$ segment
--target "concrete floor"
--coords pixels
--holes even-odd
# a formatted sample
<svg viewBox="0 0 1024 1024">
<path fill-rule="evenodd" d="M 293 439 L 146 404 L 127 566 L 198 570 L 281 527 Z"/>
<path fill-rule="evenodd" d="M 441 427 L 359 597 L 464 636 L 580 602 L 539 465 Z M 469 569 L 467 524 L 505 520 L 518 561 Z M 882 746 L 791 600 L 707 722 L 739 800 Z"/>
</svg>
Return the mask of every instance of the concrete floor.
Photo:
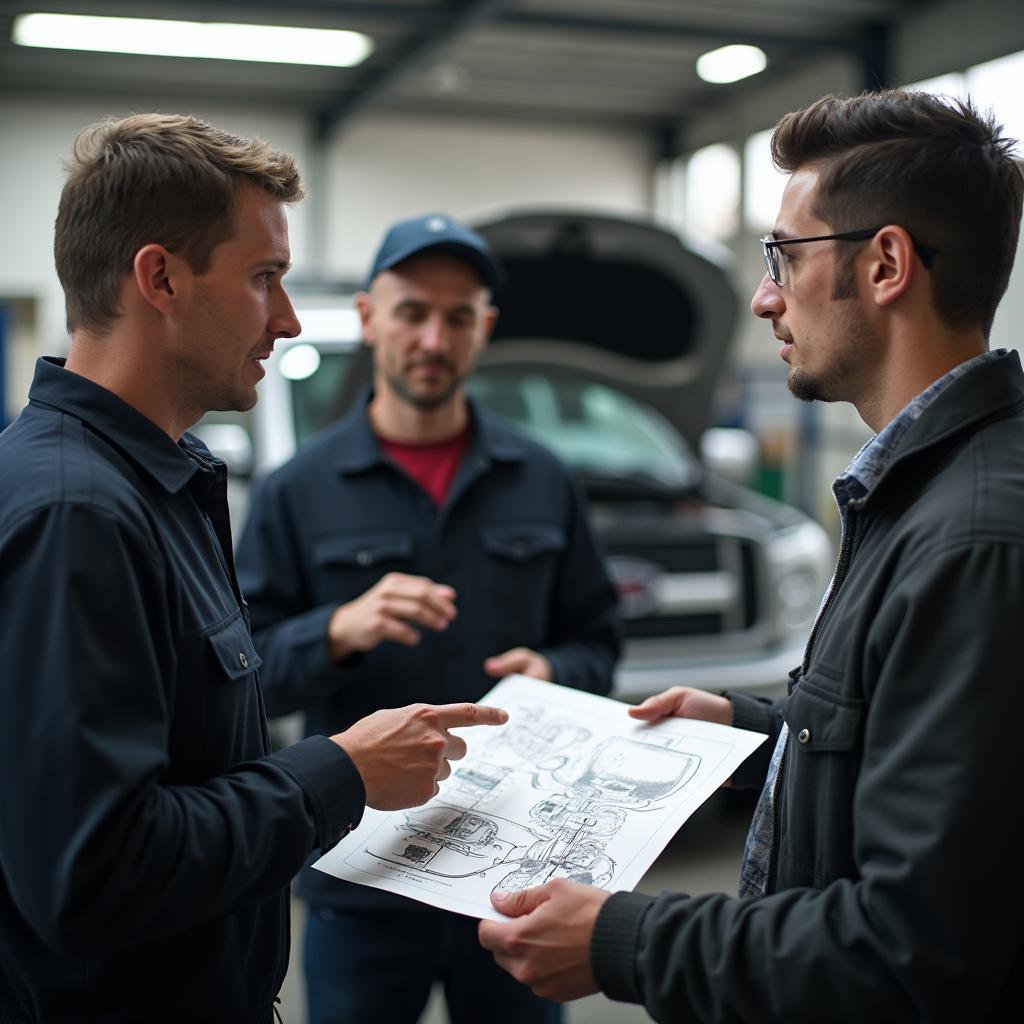
<svg viewBox="0 0 1024 1024">
<path fill-rule="evenodd" d="M 637 887 L 639 891 L 657 894 L 664 890 L 684 891 L 694 895 L 713 892 L 735 893 L 744 841 L 753 808 L 753 800 L 742 799 L 731 793 L 720 793 L 707 802 L 681 829 Z M 612 1002 L 599 994 L 567 1004 L 566 1024 L 637 1024 L 651 1020 L 641 1007 Z M 297 900 L 293 906 L 293 949 L 290 969 L 281 993 L 281 1014 L 285 1024 L 306 1024 L 299 949 L 303 912 L 302 904 Z M 435 993 L 417 1024 L 448 1024 L 443 1000 Z"/>
</svg>

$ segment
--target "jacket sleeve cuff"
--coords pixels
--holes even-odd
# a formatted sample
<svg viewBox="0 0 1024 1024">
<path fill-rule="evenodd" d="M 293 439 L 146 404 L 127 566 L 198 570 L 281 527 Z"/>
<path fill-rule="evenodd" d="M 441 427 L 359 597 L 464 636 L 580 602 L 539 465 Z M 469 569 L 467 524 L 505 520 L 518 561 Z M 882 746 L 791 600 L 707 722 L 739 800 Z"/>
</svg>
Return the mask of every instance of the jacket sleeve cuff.
<svg viewBox="0 0 1024 1024">
<path fill-rule="evenodd" d="M 552 647 L 539 648 L 537 652 L 548 660 L 552 668 L 552 681 L 560 685 L 599 695 L 606 695 L 612 690 L 613 662 L 611 656 L 605 653 L 601 645 L 588 645 L 582 642 Z"/>
<path fill-rule="evenodd" d="M 737 768 L 730 781 L 735 789 L 759 789 L 763 786 L 774 746 L 773 736 L 777 735 L 778 712 L 782 704 L 740 693 L 727 693 L 733 708 L 733 727 L 768 734 L 769 741 L 764 743 Z"/>
<path fill-rule="evenodd" d="M 552 677 L 551 681 L 558 684 L 575 688 L 572 679 L 572 674 L 567 663 L 567 659 L 563 657 L 557 648 L 538 648 L 537 652 L 547 659 L 552 669 Z"/>
<path fill-rule="evenodd" d="M 732 705 L 733 717 L 732 726 L 742 729 L 769 734 L 771 730 L 772 714 L 772 703 L 751 696 L 747 694 L 729 692 L 724 694 L 730 701 Z"/>
<path fill-rule="evenodd" d="M 328 625 L 337 605 L 330 604 L 319 607 L 294 617 L 289 624 L 289 641 L 298 656 L 307 677 L 314 678 L 323 674 L 335 667 L 329 656 L 327 641 L 327 631 Z"/>
<path fill-rule="evenodd" d="M 599 913 L 591 940 L 590 952 L 591 968 L 598 987 L 609 999 L 642 1004 L 643 998 L 639 985 L 636 966 L 642 922 L 655 898 L 641 893 L 619 892 L 611 895 Z"/>
<path fill-rule="evenodd" d="M 337 608 L 337 604 L 327 604 L 293 617 L 284 625 L 278 641 L 292 653 L 293 667 L 289 674 L 303 678 L 303 698 L 293 706 L 278 707 L 275 700 L 268 698 L 268 711 L 274 714 L 285 713 L 300 709 L 310 699 L 315 698 L 325 691 L 331 692 L 351 682 L 354 670 L 358 670 L 365 655 L 361 652 L 354 653 L 340 662 L 333 661 L 328 650 L 327 633 L 330 620 Z M 272 696 L 273 687 L 264 683 L 264 690 Z"/>
<path fill-rule="evenodd" d="M 295 778 L 303 790 L 314 819 L 318 847 L 325 852 L 356 827 L 361 819 L 365 806 L 365 788 L 356 766 L 341 747 L 325 736 L 313 736 L 273 754 L 274 761 Z"/>
</svg>

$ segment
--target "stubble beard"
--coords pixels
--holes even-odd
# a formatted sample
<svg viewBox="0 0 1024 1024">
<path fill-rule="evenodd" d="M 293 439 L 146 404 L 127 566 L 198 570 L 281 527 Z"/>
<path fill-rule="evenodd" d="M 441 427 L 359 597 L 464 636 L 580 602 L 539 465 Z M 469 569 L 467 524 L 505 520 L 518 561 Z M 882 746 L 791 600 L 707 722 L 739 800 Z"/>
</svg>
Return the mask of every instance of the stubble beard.
<svg viewBox="0 0 1024 1024">
<path fill-rule="evenodd" d="M 877 348 L 877 334 L 866 321 L 859 305 L 845 306 L 847 315 L 836 322 L 835 329 L 841 339 L 829 365 L 815 375 L 800 366 L 791 367 L 787 377 L 787 388 L 794 397 L 805 402 L 820 401 L 830 403 L 849 400 L 850 382 Z M 830 297 L 833 302 L 852 303 L 859 299 L 856 276 L 851 269 L 846 271 L 839 269 L 835 277 Z"/>
<path fill-rule="evenodd" d="M 442 391 L 431 393 L 421 393 L 411 387 L 402 373 L 385 375 L 388 385 L 397 397 L 421 412 L 432 412 L 450 403 L 467 377 L 458 375 L 453 364 L 446 360 L 440 362 L 450 373 L 449 383 Z M 412 368 L 407 365 L 402 372 L 407 372 Z"/>
<path fill-rule="evenodd" d="M 250 384 L 241 377 L 249 370 L 248 359 L 244 365 L 238 368 L 237 375 L 226 376 L 222 379 L 211 375 L 200 346 L 199 350 L 186 349 L 169 368 L 171 386 L 193 406 L 204 411 L 231 411 L 244 412 L 253 408 L 258 400 L 258 393 L 255 384 Z M 211 335 L 210 324 L 216 322 L 217 307 L 203 291 L 199 291 L 192 309 L 182 329 L 196 339 L 209 339 Z M 215 345 L 219 340 L 207 340 L 205 344 Z M 260 351 L 255 346 L 251 352 Z"/>
</svg>

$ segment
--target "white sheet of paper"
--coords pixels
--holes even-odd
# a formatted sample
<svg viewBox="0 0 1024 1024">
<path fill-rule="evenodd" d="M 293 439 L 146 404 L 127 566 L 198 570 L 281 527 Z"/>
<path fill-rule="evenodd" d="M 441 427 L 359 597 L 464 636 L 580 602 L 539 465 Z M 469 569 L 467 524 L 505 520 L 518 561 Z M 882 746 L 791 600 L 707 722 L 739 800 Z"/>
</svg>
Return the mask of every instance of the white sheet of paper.
<svg viewBox="0 0 1024 1024">
<path fill-rule="evenodd" d="M 452 776 L 440 784 L 440 793 L 424 806 L 394 813 L 367 809 L 359 826 L 313 865 L 330 875 L 405 895 L 437 907 L 479 918 L 504 919 L 490 904 L 491 890 L 529 888 L 560 876 L 615 891 L 632 889 L 683 823 L 767 737 L 761 734 L 691 719 L 671 718 L 651 726 L 629 719 L 625 703 L 521 676 L 508 676 L 479 701 L 509 710 L 509 721 L 501 727 L 480 726 L 460 731 L 469 748 L 465 758 L 452 764 Z"/>
</svg>

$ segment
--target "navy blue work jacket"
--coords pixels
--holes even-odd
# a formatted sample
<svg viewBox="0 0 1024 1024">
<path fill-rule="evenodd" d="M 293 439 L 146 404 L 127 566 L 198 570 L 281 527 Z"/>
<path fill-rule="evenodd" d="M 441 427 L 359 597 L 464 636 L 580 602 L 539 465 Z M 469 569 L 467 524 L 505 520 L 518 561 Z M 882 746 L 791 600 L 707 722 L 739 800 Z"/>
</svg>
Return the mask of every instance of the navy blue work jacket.
<svg viewBox="0 0 1024 1024">
<path fill-rule="evenodd" d="M 256 669 L 260 666 L 234 573 L 228 528 L 224 466 L 187 433 L 179 444 L 114 394 L 51 361 L 39 361 L 28 406 L 0 438 L 0 896 L 0 1021 L 268 1021 L 288 960 L 288 882 L 313 849 L 330 847 L 360 816 L 365 794 L 356 769 L 341 749 L 323 736 L 272 754 Z"/>
<path fill-rule="evenodd" d="M 306 709 L 308 732 L 334 731 L 375 710 L 420 701 L 443 703 L 478 699 L 496 683 L 483 671 L 484 658 L 517 646 L 533 648 L 549 659 L 557 683 L 596 693 L 609 693 L 621 642 L 617 597 L 593 537 L 581 492 L 563 464 L 550 452 L 470 401 L 471 441 L 441 508 L 382 450 L 369 424 L 366 393 L 347 417 L 307 443 L 290 462 L 270 475 L 257 493 L 238 550 L 239 577 L 252 611 L 255 642 L 264 659 L 264 690 L 271 715 Z M 425 630 L 414 648 L 387 641 L 371 651 L 334 664 L 328 656 L 327 623 L 337 606 L 356 598 L 390 571 L 425 576 L 455 588 L 457 616 L 444 632 Z M 316 871 L 305 874 L 299 892 L 315 901 L 347 906 L 410 905 L 398 896 L 343 884 Z"/>
</svg>

